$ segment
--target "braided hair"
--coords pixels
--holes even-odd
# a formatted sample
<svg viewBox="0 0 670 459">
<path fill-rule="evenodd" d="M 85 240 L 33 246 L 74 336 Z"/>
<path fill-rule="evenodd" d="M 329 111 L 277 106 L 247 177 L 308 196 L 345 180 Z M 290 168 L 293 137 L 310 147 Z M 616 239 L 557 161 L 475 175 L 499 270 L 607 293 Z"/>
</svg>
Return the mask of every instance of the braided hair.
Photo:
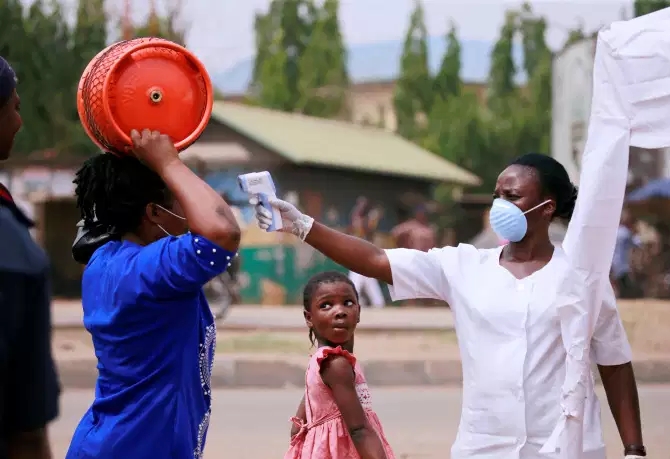
<svg viewBox="0 0 670 459">
<path fill-rule="evenodd" d="M 346 275 L 336 271 L 327 271 L 316 274 L 310 278 L 305 286 L 303 293 L 303 305 L 305 311 L 310 311 L 310 309 L 313 297 L 317 290 L 322 284 L 345 283 L 351 287 L 355 294 L 358 301 L 359 297 L 358 291 L 352 281 Z M 314 347 L 316 338 L 314 331 L 311 327 L 309 330 L 309 338 L 312 345 Z"/>
<path fill-rule="evenodd" d="M 155 203 L 169 207 L 172 199 L 169 191 L 160 176 L 143 164 L 136 158 L 128 155 L 118 156 L 108 153 L 96 155 L 87 160 L 76 173 L 74 181 L 78 207 L 85 225 L 95 224 L 118 236 L 135 231 L 139 227 L 148 204 Z"/>
<path fill-rule="evenodd" d="M 578 188 L 572 183 L 564 166 L 552 157 L 543 154 L 535 153 L 531 153 L 520 156 L 509 165 L 518 165 L 528 167 L 533 169 L 537 175 L 541 189 L 542 194 L 552 196 L 556 202 L 556 209 L 553 216 L 561 219 L 568 220 L 572 217 L 576 202 L 578 193 Z"/>
</svg>

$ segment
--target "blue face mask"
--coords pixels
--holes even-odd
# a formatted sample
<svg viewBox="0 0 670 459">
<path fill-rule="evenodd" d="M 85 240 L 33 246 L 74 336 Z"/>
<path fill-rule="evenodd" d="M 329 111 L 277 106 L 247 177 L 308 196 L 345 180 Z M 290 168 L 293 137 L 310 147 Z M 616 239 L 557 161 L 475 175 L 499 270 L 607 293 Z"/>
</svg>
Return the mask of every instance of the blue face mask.
<svg viewBox="0 0 670 459">
<path fill-rule="evenodd" d="M 489 215 L 491 227 L 499 238 L 512 242 L 519 242 L 525 237 L 527 230 L 527 220 L 525 214 L 537 209 L 551 201 L 547 200 L 525 212 L 521 211 L 521 209 L 514 204 L 503 199 L 496 198 L 493 202 Z"/>
</svg>

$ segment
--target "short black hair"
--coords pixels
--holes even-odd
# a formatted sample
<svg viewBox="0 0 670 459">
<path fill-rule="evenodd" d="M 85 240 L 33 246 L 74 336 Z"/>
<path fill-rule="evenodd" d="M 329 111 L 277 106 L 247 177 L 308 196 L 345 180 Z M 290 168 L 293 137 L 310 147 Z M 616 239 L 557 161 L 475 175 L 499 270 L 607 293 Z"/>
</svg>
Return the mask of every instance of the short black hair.
<svg viewBox="0 0 670 459">
<path fill-rule="evenodd" d="M 324 271 L 326 272 L 321 272 L 311 277 L 306 284 L 303 293 L 303 305 L 305 311 L 309 311 L 314 294 L 321 284 L 329 284 L 342 282 L 350 285 L 354 292 L 358 301 L 359 295 L 355 286 L 348 276 L 338 271 Z M 314 332 L 310 327 L 309 334 L 309 338 L 312 345 L 315 345 L 315 336 Z"/>
<path fill-rule="evenodd" d="M 118 156 L 111 153 L 103 153 L 94 156 L 87 160 L 76 173 L 74 181 L 78 207 L 85 224 L 91 224 L 95 221 L 117 236 L 136 231 L 142 220 L 147 204 L 154 203 L 170 207 L 172 202 L 172 196 L 160 176 L 134 157 L 127 155 Z"/>
<path fill-rule="evenodd" d="M 572 183 L 564 166 L 555 159 L 547 155 L 536 153 L 528 153 L 517 158 L 510 163 L 510 165 L 518 165 L 531 168 L 536 172 L 541 188 L 542 195 L 550 195 L 556 200 L 556 208 L 554 216 L 568 221 L 572 216 L 576 203 L 578 192 L 578 188 Z"/>
</svg>

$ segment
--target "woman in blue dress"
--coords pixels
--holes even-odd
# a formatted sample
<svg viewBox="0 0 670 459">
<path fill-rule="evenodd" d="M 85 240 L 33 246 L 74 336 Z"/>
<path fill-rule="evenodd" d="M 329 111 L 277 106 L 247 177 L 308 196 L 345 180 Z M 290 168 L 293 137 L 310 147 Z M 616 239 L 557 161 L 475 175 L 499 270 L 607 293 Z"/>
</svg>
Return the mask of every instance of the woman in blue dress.
<svg viewBox="0 0 670 459">
<path fill-rule="evenodd" d="M 202 457 L 211 411 L 210 381 L 215 344 L 216 330 L 211 312 L 202 292 L 203 285 L 227 268 L 239 247 L 240 230 L 228 205 L 218 194 L 181 162 L 173 145 L 167 136 L 146 130 L 132 133 L 135 157 L 103 154 L 90 158 L 76 174 L 76 194 L 84 225 L 72 249 L 77 261 L 86 263 L 82 284 L 82 298 L 85 326 L 92 336 L 99 372 L 94 401 L 74 433 L 66 459 L 181 459 Z"/>
</svg>

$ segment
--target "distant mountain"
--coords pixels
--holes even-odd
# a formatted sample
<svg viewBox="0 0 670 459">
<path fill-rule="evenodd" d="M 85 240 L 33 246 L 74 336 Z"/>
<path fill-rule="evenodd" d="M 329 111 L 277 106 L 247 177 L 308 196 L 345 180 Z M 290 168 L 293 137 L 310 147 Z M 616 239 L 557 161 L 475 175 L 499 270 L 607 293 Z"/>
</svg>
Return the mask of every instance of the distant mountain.
<svg viewBox="0 0 670 459">
<path fill-rule="evenodd" d="M 348 50 L 348 66 L 350 77 L 353 83 L 394 80 L 398 74 L 403 44 L 403 40 L 366 44 L 352 45 Z M 471 83 L 483 83 L 487 81 L 490 65 L 490 56 L 494 43 L 485 41 L 471 40 L 461 40 L 461 53 L 462 65 L 461 76 L 463 81 Z M 225 94 L 234 95 L 245 93 L 250 82 L 253 68 L 253 58 L 249 58 L 235 65 L 226 71 L 212 75 L 213 82 L 217 88 Z M 445 51 L 446 45 L 444 37 L 436 36 L 428 38 L 429 56 L 429 64 L 431 69 L 434 73 L 439 67 Z M 523 61 L 523 52 L 521 46 L 514 46 L 514 58 L 520 68 Z M 519 83 L 525 81 L 525 75 L 521 71 L 518 76 Z"/>
</svg>

